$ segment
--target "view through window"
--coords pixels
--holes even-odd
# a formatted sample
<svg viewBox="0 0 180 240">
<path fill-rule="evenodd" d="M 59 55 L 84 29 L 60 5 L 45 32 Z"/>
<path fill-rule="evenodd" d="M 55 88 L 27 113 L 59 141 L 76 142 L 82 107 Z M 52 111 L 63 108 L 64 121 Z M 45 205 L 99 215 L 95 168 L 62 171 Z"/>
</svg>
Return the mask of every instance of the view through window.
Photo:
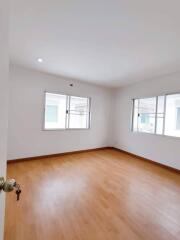
<svg viewBox="0 0 180 240">
<path fill-rule="evenodd" d="M 133 131 L 138 132 L 142 132 L 156 134 L 171 136 L 180 137 L 180 94 L 170 94 L 172 95 L 167 95 L 154 97 L 150 98 L 134 99 L 133 102 Z"/>
<path fill-rule="evenodd" d="M 82 97 L 70 96 L 58 94 L 50 93 L 46 93 L 45 96 L 45 117 L 44 128 L 48 130 L 49 129 L 88 129 L 90 124 L 90 99 L 86 97 Z"/>
</svg>

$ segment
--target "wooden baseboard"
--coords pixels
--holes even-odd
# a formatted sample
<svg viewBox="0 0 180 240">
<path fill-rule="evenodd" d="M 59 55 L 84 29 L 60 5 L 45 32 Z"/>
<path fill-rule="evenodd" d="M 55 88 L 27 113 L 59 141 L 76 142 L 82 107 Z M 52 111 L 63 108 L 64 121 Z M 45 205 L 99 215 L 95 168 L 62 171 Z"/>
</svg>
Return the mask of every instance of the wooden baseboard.
<svg viewBox="0 0 180 240">
<path fill-rule="evenodd" d="M 99 148 L 96 148 L 92 149 L 82 150 L 67 152 L 54 154 L 46 155 L 36 156 L 32 157 L 22 158 L 7 160 L 8 165 L 9 164 L 21 162 L 33 160 L 36 160 L 46 158 L 51 158 L 58 157 L 66 155 L 81 153 L 90 152 L 95 151 L 108 149 L 112 149 L 112 147 L 103 147 Z"/>
<path fill-rule="evenodd" d="M 118 151 L 122 153 L 124 153 L 137 158 L 141 160 L 147 161 L 152 164 L 154 164 L 169 170 L 174 171 L 178 173 L 180 173 L 180 170 L 174 168 L 160 163 L 154 161 L 137 155 L 121 149 L 113 147 L 102 147 L 100 148 L 96 148 L 92 149 L 82 150 L 67 152 L 54 154 L 38 156 L 24 158 L 8 160 L 7 162 L 8 164 L 20 162 L 26 161 L 35 160 L 46 158 L 50 158 L 59 157 L 65 155 L 75 154 L 80 153 L 85 153 L 95 151 L 108 149 L 112 149 Z"/>
<path fill-rule="evenodd" d="M 137 158 L 144 161 L 148 162 L 152 164 L 154 164 L 161 167 L 169 170 L 174 171 L 177 173 L 180 173 L 180 170 L 177 169 L 157 162 L 144 157 L 142 157 L 140 156 L 129 152 L 118 148 L 112 147 L 112 149 L 113 149 L 120 152 L 124 153 Z"/>
</svg>

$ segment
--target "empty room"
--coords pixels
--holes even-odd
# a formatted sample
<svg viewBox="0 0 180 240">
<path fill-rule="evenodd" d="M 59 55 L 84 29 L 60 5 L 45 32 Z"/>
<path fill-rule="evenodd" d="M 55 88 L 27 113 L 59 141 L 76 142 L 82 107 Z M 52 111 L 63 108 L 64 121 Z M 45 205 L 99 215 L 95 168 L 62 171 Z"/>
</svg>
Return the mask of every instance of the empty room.
<svg viewBox="0 0 180 240">
<path fill-rule="evenodd" d="M 0 240 L 180 240 L 180 26 L 180 0 L 98 0 L 94 1 L 72 0 L 0 0 Z"/>
</svg>

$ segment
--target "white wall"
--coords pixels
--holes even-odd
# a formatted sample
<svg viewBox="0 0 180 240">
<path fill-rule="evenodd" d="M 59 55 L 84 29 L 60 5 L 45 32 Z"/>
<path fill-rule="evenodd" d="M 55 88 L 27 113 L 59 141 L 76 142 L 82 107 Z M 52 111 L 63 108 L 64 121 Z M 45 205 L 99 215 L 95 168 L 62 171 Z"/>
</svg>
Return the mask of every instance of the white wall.
<svg viewBox="0 0 180 240">
<path fill-rule="evenodd" d="M 12 159 L 35 156 L 58 153 L 79 150 L 110 146 L 110 136 L 109 120 L 110 118 L 112 91 L 109 89 L 76 81 L 72 81 L 58 77 L 42 73 L 12 65 L 10 68 L 10 97 L 9 120 L 8 147 L 8 159 Z M 70 130 L 48 131 L 42 131 L 43 119 L 44 91 L 64 93 L 82 96 L 86 96 L 91 97 L 91 111 L 92 115 L 91 128 L 90 130 Z M 75 87 L 69 87 L 69 84 L 73 82 Z"/>
<path fill-rule="evenodd" d="M 12 159 L 49 154 L 108 146 L 113 146 L 175 168 L 180 169 L 180 139 L 176 138 L 140 133 L 135 133 L 131 132 L 131 124 L 132 98 L 147 97 L 176 92 L 180 92 L 180 74 L 174 74 L 148 81 L 139 82 L 125 87 L 114 90 L 105 88 L 76 81 L 72 81 L 65 79 L 15 66 L 10 66 L 10 98 L 8 148 L 8 159 Z M 43 117 L 43 111 L 44 91 L 50 91 L 77 95 L 88 96 L 92 98 L 92 128 L 89 130 L 71 130 L 49 131 L 42 131 Z M 74 88 L 69 87 L 70 82 L 74 82 Z"/>
<path fill-rule="evenodd" d="M 7 0 L 3 1 L 1 1 L 0 8 L 0 176 L 6 177 L 6 168 L 7 138 L 7 134 L 8 112 L 8 60 L 8 11 Z M 0 192 L 0 240 L 3 240 L 4 218 L 4 192 Z"/>
<path fill-rule="evenodd" d="M 114 129 L 113 134 L 113 140 L 112 145 L 116 147 L 127 151 L 163 164 L 169 166 L 180 169 L 180 139 L 177 138 L 154 135 L 143 133 L 135 133 L 131 132 L 131 126 L 132 98 L 150 97 L 167 93 L 175 93 L 180 92 L 180 74 L 173 74 L 148 81 L 138 82 L 138 83 L 121 88 L 115 91 L 116 92 L 114 101 L 115 107 Z"/>
</svg>

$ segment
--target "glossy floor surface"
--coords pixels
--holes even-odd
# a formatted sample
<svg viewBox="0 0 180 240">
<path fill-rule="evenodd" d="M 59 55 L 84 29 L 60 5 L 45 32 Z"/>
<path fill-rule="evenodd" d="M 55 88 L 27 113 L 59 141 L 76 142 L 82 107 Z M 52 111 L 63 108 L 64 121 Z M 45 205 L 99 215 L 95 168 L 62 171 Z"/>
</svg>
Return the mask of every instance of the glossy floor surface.
<svg viewBox="0 0 180 240">
<path fill-rule="evenodd" d="M 55 158 L 36 160 L 18 163 L 8 164 L 8 176 L 16 179 L 22 186 L 23 193 L 19 202 L 16 202 L 16 197 L 14 193 L 7 194 L 6 209 L 5 240 L 180 240 L 180 174 L 163 168 L 112 149 L 108 149 L 82 153 L 67 155 Z"/>
</svg>

